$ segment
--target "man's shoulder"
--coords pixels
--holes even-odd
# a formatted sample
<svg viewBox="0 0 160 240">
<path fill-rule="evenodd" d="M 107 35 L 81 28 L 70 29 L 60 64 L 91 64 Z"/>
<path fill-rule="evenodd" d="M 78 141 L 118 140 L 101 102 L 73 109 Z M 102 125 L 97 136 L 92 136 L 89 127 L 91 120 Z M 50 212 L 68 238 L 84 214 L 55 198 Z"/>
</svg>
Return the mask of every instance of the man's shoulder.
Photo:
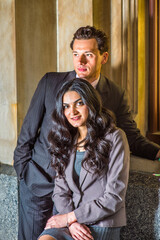
<svg viewBox="0 0 160 240">
<path fill-rule="evenodd" d="M 100 91 L 101 92 L 107 92 L 121 94 L 123 93 L 124 89 L 115 82 L 107 78 L 107 77 L 103 75 L 102 74 L 99 82 L 98 87 L 98 88 Z"/>
<path fill-rule="evenodd" d="M 45 89 L 61 86 L 65 81 L 71 80 L 75 78 L 75 71 L 70 71 L 66 72 L 47 72 L 41 79 L 39 83 L 40 85 L 45 86 Z"/>
<path fill-rule="evenodd" d="M 51 80 L 49 79 L 53 80 L 58 79 L 63 79 L 67 77 L 69 77 L 73 75 L 74 77 L 75 73 L 74 71 L 68 71 L 66 72 L 47 72 L 44 76 L 45 78 Z"/>
<path fill-rule="evenodd" d="M 121 89 L 123 88 L 117 84 L 117 83 L 112 80 L 108 79 L 107 77 L 102 75 L 102 77 L 107 85 L 114 88 Z"/>
</svg>

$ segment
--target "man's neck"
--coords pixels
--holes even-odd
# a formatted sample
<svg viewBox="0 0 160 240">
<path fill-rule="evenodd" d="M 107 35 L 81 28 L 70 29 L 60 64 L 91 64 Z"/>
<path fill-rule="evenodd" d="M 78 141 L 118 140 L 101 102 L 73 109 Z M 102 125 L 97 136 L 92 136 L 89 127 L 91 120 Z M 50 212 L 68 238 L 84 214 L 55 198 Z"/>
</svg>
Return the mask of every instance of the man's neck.
<svg viewBox="0 0 160 240">
<path fill-rule="evenodd" d="M 96 79 L 92 81 L 91 82 L 87 80 L 85 80 L 91 83 L 91 84 L 95 89 L 99 81 L 100 77 L 100 74 L 99 77 Z M 76 73 L 76 78 L 80 78 L 79 77 Z"/>
</svg>

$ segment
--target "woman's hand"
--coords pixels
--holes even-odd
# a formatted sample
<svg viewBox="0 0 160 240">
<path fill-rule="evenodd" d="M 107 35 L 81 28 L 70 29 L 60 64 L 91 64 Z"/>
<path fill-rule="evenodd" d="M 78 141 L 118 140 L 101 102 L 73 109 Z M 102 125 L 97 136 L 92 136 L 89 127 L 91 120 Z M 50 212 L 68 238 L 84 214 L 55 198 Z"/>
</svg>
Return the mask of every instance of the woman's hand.
<svg viewBox="0 0 160 240">
<path fill-rule="evenodd" d="M 77 222 L 74 223 L 73 222 L 69 228 L 70 233 L 73 239 L 76 240 L 93 240 L 94 238 L 92 237 L 90 229 L 85 225 L 84 224 L 80 224 Z"/>
<path fill-rule="evenodd" d="M 45 228 L 46 229 L 55 228 L 59 228 L 66 227 L 67 225 L 67 214 L 62 214 L 64 215 L 55 215 L 50 218 L 47 222 Z"/>
<path fill-rule="evenodd" d="M 74 213 L 74 211 L 71 212 L 66 214 L 58 215 L 58 214 L 53 216 L 48 220 L 46 224 L 45 229 L 55 228 L 59 228 L 66 227 L 68 225 L 72 224 L 72 223 L 77 221 L 76 217 Z"/>
</svg>

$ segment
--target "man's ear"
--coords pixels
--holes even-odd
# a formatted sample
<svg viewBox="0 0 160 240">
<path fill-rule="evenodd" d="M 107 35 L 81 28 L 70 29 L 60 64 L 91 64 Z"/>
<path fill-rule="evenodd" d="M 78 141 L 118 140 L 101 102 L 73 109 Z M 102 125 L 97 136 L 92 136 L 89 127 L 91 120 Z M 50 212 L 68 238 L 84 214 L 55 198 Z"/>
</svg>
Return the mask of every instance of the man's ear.
<svg viewBox="0 0 160 240">
<path fill-rule="evenodd" d="M 103 64 L 107 63 L 109 55 L 109 53 L 107 52 L 105 52 L 102 54 L 103 56 L 101 64 Z"/>
</svg>

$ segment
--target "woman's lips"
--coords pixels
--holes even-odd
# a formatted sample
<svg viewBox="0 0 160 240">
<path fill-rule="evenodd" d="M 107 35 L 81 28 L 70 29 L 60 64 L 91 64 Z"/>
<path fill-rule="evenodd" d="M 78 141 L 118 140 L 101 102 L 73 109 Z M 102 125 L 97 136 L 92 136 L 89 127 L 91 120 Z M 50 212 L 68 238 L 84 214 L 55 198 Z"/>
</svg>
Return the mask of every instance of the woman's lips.
<svg viewBox="0 0 160 240">
<path fill-rule="evenodd" d="M 80 116 L 75 117 L 71 118 L 73 121 L 76 121 L 80 119 Z"/>
</svg>

